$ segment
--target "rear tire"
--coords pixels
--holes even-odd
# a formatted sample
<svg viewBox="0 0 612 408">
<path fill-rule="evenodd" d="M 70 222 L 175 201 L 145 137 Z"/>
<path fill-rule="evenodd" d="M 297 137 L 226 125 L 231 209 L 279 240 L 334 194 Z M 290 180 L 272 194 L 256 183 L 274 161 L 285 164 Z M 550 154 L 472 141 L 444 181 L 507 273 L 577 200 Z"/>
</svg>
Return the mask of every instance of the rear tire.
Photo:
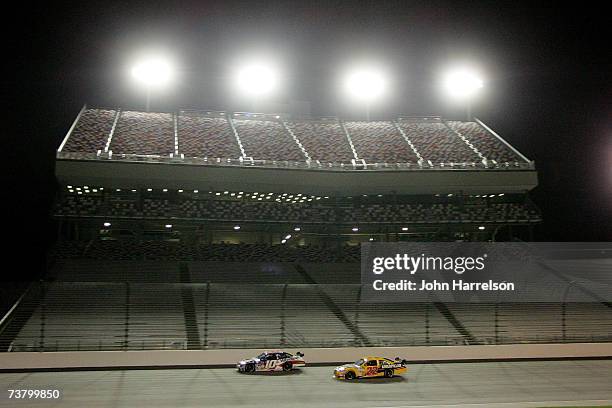
<svg viewBox="0 0 612 408">
<path fill-rule="evenodd" d="M 293 363 L 287 362 L 285 363 L 284 363 L 282 367 L 283 367 L 283 371 L 285 371 L 287 372 L 292 370 L 293 367 L 292 364 Z"/>
<path fill-rule="evenodd" d="M 394 375 L 394 373 L 392 369 L 386 369 L 384 372 L 384 376 L 387 378 L 392 378 Z"/>
<path fill-rule="evenodd" d="M 352 371 L 348 371 L 345 375 L 345 380 L 351 381 L 352 380 L 356 378 L 356 376 L 354 372 Z"/>
</svg>

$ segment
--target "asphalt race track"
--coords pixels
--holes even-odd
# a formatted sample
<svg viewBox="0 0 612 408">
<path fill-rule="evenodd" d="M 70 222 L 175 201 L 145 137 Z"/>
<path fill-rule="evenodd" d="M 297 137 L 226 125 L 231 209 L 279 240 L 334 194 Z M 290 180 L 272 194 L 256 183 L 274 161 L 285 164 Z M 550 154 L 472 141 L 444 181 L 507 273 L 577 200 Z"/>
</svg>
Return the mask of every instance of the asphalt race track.
<svg viewBox="0 0 612 408">
<path fill-rule="evenodd" d="M 287 407 L 420 407 L 424 406 L 451 407 L 528 407 L 592 405 L 612 405 L 612 360 L 581 360 L 577 361 L 547 361 L 474 363 L 414 364 L 403 378 L 360 380 L 348 383 L 335 380 L 331 377 L 332 367 L 309 367 L 290 373 L 243 375 L 232 369 L 116 370 L 110 371 L 17 373 L 0 373 L 1 394 L 0 407 L 231 407 L 236 406 Z M 9 400 L 7 389 L 56 388 L 62 390 L 61 400 Z"/>
</svg>

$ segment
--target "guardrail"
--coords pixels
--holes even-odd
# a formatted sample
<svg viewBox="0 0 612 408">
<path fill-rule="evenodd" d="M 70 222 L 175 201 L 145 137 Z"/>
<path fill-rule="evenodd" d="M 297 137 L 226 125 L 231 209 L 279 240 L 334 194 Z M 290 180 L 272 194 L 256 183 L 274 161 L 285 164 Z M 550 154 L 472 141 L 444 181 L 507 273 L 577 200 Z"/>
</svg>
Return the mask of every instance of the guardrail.
<svg viewBox="0 0 612 408">
<path fill-rule="evenodd" d="M 494 161 L 483 163 L 474 162 L 454 163 L 435 163 L 428 161 L 423 161 L 419 163 L 368 163 L 362 160 L 358 162 L 354 160 L 346 163 L 322 163 L 318 161 L 282 161 L 256 160 L 241 158 L 236 159 L 226 158 L 207 158 L 189 157 L 170 155 L 166 156 L 158 155 L 114 154 L 110 152 L 101 152 L 94 153 L 57 151 L 56 159 L 74 160 L 159 163 L 185 165 L 220 166 L 235 167 L 250 167 L 296 169 L 327 171 L 420 171 L 428 170 L 443 171 L 472 171 L 505 170 L 513 171 L 522 170 L 535 170 L 535 162 L 514 162 L 498 163 Z"/>
</svg>

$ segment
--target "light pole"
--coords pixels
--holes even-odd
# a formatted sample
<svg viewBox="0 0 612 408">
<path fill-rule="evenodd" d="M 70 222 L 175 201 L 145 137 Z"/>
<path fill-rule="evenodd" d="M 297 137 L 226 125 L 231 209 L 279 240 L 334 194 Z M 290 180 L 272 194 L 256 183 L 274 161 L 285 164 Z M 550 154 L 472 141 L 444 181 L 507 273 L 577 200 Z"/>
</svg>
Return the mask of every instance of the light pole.
<svg viewBox="0 0 612 408">
<path fill-rule="evenodd" d="M 483 81 L 478 73 L 473 69 L 464 67 L 460 67 L 448 71 L 443 78 L 443 87 L 447 96 L 453 100 L 464 103 L 465 102 L 467 121 L 472 121 L 472 103 L 473 99 L 481 88 L 484 86 Z"/>
<path fill-rule="evenodd" d="M 149 57 L 140 61 L 132 67 L 131 74 L 134 80 L 136 81 L 144 87 L 146 92 L 146 111 L 150 111 L 151 98 L 151 94 L 154 89 L 160 89 L 168 85 L 174 77 L 174 70 L 171 63 L 167 59 L 159 57 Z"/>
</svg>

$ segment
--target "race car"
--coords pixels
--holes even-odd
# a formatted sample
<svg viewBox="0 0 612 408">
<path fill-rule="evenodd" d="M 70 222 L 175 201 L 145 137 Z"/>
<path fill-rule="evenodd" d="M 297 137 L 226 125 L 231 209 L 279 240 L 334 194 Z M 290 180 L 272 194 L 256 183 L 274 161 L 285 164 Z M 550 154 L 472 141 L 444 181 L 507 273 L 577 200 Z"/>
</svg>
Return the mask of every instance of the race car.
<svg viewBox="0 0 612 408">
<path fill-rule="evenodd" d="M 339 379 L 352 380 L 356 378 L 362 378 L 385 377 L 390 378 L 397 374 L 402 374 L 407 371 L 406 364 L 406 360 L 399 359 L 399 357 L 393 360 L 385 358 L 369 356 L 358 360 L 352 364 L 347 364 L 334 368 L 334 378 Z"/>
<path fill-rule="evenodd" d="M 265 371 L 269 372 L 278 371 L 289 371 L 297 367 L 304 367 L 305 365 L 304 354 L 300 352 L 295 353 L 295 355 L 282 351 L 274 351 L 270 352 L 264 352 L 256 357 L 250 359 L 242 360 L 237 363 L 237 369 L 239 372 L 250 373 L 258 371 Z"/>
</svg>

